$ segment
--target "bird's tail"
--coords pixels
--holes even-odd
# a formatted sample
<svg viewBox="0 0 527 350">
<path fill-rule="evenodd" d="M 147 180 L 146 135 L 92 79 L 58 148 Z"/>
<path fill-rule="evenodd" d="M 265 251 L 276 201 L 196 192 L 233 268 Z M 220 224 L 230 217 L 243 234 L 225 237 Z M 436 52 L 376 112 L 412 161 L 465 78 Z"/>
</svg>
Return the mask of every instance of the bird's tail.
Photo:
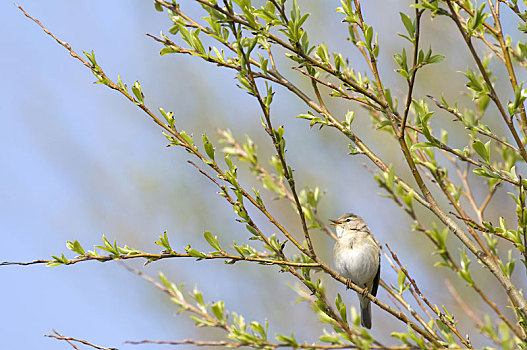
<svg viewBox="0 0 527 350">
<path fill-rule="evenodd" d="M 361 317 L 361 325 L 366 328 L 369 329 L 371 328 L 371 304 L 369 299 L 360 297 Z"/>
</svg>

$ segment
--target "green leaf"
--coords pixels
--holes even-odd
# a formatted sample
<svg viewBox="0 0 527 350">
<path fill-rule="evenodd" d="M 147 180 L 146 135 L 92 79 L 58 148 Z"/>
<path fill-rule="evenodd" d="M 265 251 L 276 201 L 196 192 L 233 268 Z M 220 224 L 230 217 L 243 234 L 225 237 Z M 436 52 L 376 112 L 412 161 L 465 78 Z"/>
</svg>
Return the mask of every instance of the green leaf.
<svg viewBox="0 0 527 350">
<path fill-rule="evenodd" d="M 210 142 L 207 137 L 205 133 L 204 133 L 202 137 L 203 142 L 205 149 L 206 152 L 209 158 L 213 161 L 215 161 L 215 153 L 213 145 Z"/>
<path fill-rule="evenodd" d="M 188 254 L 192 257 L 201 258 L 206 258 L 207 256 L 207 255 L 203 253 L 192 248 L 189 247 L 191 246 L 187 246 L 185 249 L 187 253 Z"/>
<path fill-rule="evenodd" d="M 170 128 L 171 129 L 175 129 L 175 119 L 172 112 L 166 112 L 163 108 L 159 108 L 159 110 L 167 122 Z"/>
<path fill-rule="evenodd" d="M 264 187 L 265 188 L 279 195 L 280 197 L 281 198 L 285 196 L 285 193 L 284 189 L 277 184 L 270 175 L 265 175 L 261 180 Z"/>
<path fill-rule="evenodd" d="M 399 294 L 401 294 L 409 288 L 409 286 L 406 282 L 405 284 L 406 278 L 406 274 L 401 270 L 399 270 L 398 273 L 398 282 Z"/>
<path fill-rule="evenodd" d="M 476 139 L 472 143 L 472 147 L 477 153 L 487 164 L 489 163 L 490 149 L 490 141 L 484 144 L 480 141 Z"/>
<path fill-rule="evenodd" d="M 184 130 L 179 133 L 181 134 L 179 134 L 190 147 L 194 148 L 194 142 L 190 136 Z"/>
<path fill-rule="evenodd" d="M 415 193 L 412 189 L 411 191 L 403 195 L 402 196 L 403 200 L 408 207 L 408 208 L 413 209 L 413 199 L 415 195 Z"/>
<path fill-rule="evenodd" d="M 298 344 L 295 339 L 293 334 L 292 332 L 290 337 L 278 334 L 275 336 L 278 341 L 283 343 L 288 344 L 294 347 L 298 347 Z"/>
<path fill-rule="evenodd" d="M 347 128 L 348 129 L 350 129 L 352 123 L 355 117 L 355 112 L 353 111 L 348 110 L 345 117 L 345 121 L 343 122 L 343 126 Z"/>
<path fill-rule="evenodd" d="M 105 236 L 104 234 L 103 236 L 103 240 L 104 246 L 96 246 L 96 247 L 104 250 L 112 254 L 113 256 L 117 257 L 121 254 L 120 253 L 115 240 L 114 239 L 114 244 L 112 245 Z"/>
<path fill-rule="evenodd" d="M 297 116 L 297 118 L 302 119 L 311 120 L 316 117 L 314 116 L 309 110 L 307 114 L 301 114 Z"/>
<path fill-rule="evenodd" d="M 217 236 L 213 236 L 209 231 L 205 231 L 204 234 L 204 236 L 207 241 L 212 247 L 218 251 L 220 251 L 222 250 L 220 245 L 217 239 Z"/>
<path fill-rule="evenodd" d="M 90 62 L 91 62 L 93 68 L 98 66 L 96 61 L 94 52 L 92 49 L 91 53 L 88 53 L 84 51 L 83 52 Z"/>
<path fill-rule="evenodd" d="M 230 158 L 227 154 L 224 159 L 226 164 L 227 164 L 228 167 L 231 172 L 235 170 L 236 167 L 234 165 L 230 159 Z"/>
<path fill-rule="evenodd" d="M 486 167 L 480 167 L 482 168 L 473 169 L 473 173 L 479 176 L 492 178 L 501 179 L 501 177 L 500 175 L 493 172 L 489 169 Z"/>
<path fill-rule="evenodd" d="M 246 229 L 253 235 L 259 237 L 260 235 L 258 231 L 253 227 L 248 224 L 246 224 Z"/>
<path fill-rule="evenodd" d="M 159 237 L 159 241 L 155 241 L 155 245 L 156 244 L 166 249 L 166 251 L 172 253 L 174 252 L 170 245 L 168 237 L 166 232 L 164 232 L 162 236 L 161 234 Z"/>
<path fill-rule="evenodd" d="M 66 244 L 67 248 L 72 251 L 77 253 L 80 255 L 86 255 L 86 253 L 80 244 L 76 239 L 74 242 L 68 241 Z"/>
<path fill-rule="evenodd" d="M 500 266 L 505 275 L 509 278 L 510 278 L 515 266 L 515 259 L 512 258 L 512 252 L 510 249 L 508 252 L 508 260 L 506 264 L 503 264 L 503 263 L 501 259 L 499 261 Z"/>
<path fill-rule="evenodd" d="M 480 29 L 487 17 L 492 16 L 488 13 L 483 12 L 486 5 L 484 2 L 473 14 L 473 16 L 469 18 L 466 25 L 467 27 L 467 35 L 472 36 L 474 31 L 476 31 Z"/>
<path fill-rule="evenodd" d="M 340 295 L 341 294 L 337 294 L 337 297 L 335 301 L 335 304 L 340 315 L 340 316 L 344 322 L 347 322 L 347 308 L 345 304 L 344 304 Z"/>
<path fill-rule="evenodd" d="M 118 85 L 121 89 L 122 90 L 127 92 L 128 91 L 127 88 L 126 84 L 124 84 L 119 74 L 118 77 Z"/>
<path fill-rule="evenodd" d="M 508 111 L 511 116 L 518 112 L 518 108 L 523 105 L 523 104 L 527 98 L 527 89 L 523 89 L 523 82 L 516 87 L 515 92 L 515 97 L 514 102 L 509 102 L 508 105 Z"/>
<path fill-rule="evenodd" d="M 414 144 L 411 146 L 411 150 L 422 148 L 438 147 L 437 146 L 437 145 L 433 143 L 429 142 L 425 142 L 421 143 Z"/>
<path fill-rule="evenodd" d="M 173 46 L 166 46 L 160 50 L 160 55 L 163 56 L 167 54 L 176 53 L 180 52 L 181 49 L 177 47 Z"/>
<path fill-rule="evenodd" d="M 410 75 L 410 73 L 407 62 L 407 56 L 406 51 L 403 47 L 402 53 L 400 54 L 396 54 L 393 56 L 398 65 L 399 65 L 400 69 L 397 70 L 399 74 L 401 74 L 405 79 L 409 79 Z"/>
<path fill-rule="evenodd" d="M 138 103 L 140 104 L 144 104 L 144 96 L 141 90 L 141 87 L 139 82 L 137 81 L 135 81 L 133 86 L 132 87 L 132 91 L 137 100 Z"/>
<path fill-rule="evenodd" d="M 435 322 L 440 330 L 445 333 L 452 333 L 451 329 L 442 321 L 440 319 L 436 319 Z"/>
<path fill-rule="evenodd" d="M 55 260 L 47 263 L 46 262 L 46 267 L 52 267 L 61 265 L 65 265 L 69 263 L 69 261 L 62 253 L 61 257 L 53 256 L 51 257 Z"/>
<path fill-rule="evenodd" d="M 224 312 L 224 303 L 221 301 L 211 305 L 211 310 L 213 314 L 218 321 L 223 322 L 225 321 Z"/>
<path fill-rule="evenodd" d="M 460 265 L 460 269 L 457 274 L 472 286 L 474 283 L 473 279 L 471 278 L 471 274 L 469 268 L 469 266 L 471 262 L 466 253 L 465 249 L 460 250 L 461 258 Z"/>
<path fill-rule="evenodd" d="M 363 26 L 365 27 L 364 36 L 367 44 L 367 48 L 371 51 L 372 47 L 373 35 L 373 27 L 365 25 Z"/>
<path fill-rule="evenodd" d="M 382 173 L 386 186 L 391 189 L 394 186 L 395 174 L 393 167 L 393 165 L 392 163 L 389 167 L 388 171 Z"/>
<path fill-rule="evenodd" d="M 330 56 L 327 47 L 325 43 L 323 43 L 317 47 L 316 54 L 324 64 L 329 64 L 330 62 L 329 63 Z"/>
<path fill-rule="evenodd" d="M 423 125 L 422 129 L 423 133 L 423 134 L 431 144 L 435 147 L 440 147 L 440 142 L 436 138 L 432 136 L 428 127 L 429 126 Z"/>
<path fill-rule="evenodd" d="M 265 341 L 267 340 L 267 333 L 265 328 L 259 323 L 255 321 L 254 321 L 250 323 L 250 327 L 256 332 L 260 335 L 261 339 Z M 267 329 L 267 321 L 266 323 L 266 327 Z"/>
<path fill-rule="evenodd" d="M 409 41 L 412 42 L 414 41 L 415 33 L 415 23 L 405 14 L 401 12 L 400 13 L 401 21 L 402 21 L 409 35 Z"/>
<path fill-rule="evenodd" d="M 339 344 L 343 344 L 342 340 L 340 339 L 336 333 L 330 334 L 328 333 L 326 329 L 323 329 L 323 335 L 319 337 L 319 340 L 323 342 L 328 343 L 335 345 Z"/>
</svg>

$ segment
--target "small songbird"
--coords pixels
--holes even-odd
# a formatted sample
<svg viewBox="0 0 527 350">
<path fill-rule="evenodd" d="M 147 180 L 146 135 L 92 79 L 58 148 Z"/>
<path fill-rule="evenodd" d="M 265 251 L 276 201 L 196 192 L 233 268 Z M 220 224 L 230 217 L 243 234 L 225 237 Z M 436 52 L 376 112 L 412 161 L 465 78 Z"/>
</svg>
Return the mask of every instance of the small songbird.
<svg viewBox="0 0 527 350">
<path fill-rule="evenodd" d="M 377 292 L 380 278 L 380 249 L 372 237 L 370 230 L 362 218 L 356 215 L 347 213 L 336 220 L 330 220 L 331 224 L 336 226 L 336 230 L 338 239 L 334 247 L 334 258 L 336 270 L 339 274 L 360 287 L 367 289 L 368 292 L 375 296 Z M 361 325 L 366 328 L 371 329 L 371 309 L 370 300 L 364 295 L 358 294 L 359 298 L 361 311 Z"/>
</svg>

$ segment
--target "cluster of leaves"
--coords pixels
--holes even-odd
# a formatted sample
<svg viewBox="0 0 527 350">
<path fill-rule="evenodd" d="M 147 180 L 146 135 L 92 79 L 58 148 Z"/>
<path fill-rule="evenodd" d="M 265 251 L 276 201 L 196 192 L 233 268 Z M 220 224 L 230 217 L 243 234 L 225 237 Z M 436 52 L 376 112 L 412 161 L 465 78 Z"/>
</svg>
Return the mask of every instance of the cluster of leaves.
<svg viewBox="0 0 527 350">
<path fill-rule="evenodd" d="M 196 327 L 212 327 L 219 328 L 226 332 L 225 337 L 231 341 L 218 343 L 213 341 L 206 345 L 221 345 L 229 347 L 247 346 L 254 348 L 273 349 L 281 347 L 304 348 L 325 348 L 319 343 L 301 343 L 296 340 L 294 333 L 288 335 L 274 334 L 274 343 L 268 333 L 268 321 L 263 324 L 256 321 L 246 323 L 245 318 L 241 315 L 227 311 L 223 302 L 205 303 L 202 293 L 195 288 L 189 295 L 190 299 L 186 297 L 182 285 L 179 286 L 169 281 L 161 272 L 159 278 L 162 283 L 162 289 L 170 296 L 170 300 L 178 306 L 178 313 L 185 312 L 189 313 L 191 319 L 195 321 Z M 319 341 L 331 347 L 336 345 L 346 347 L 346 341 L 351 341 L 364 348 L 368 348 L 374 339 L 363 329 L 362 334 L 367 341 L 360 337 L 354 336 L 352 340 L 346 333 L 330 333 L 325 330 L 319 337 Z M 301 287 L 297 289 L 303 300 L 310 302 L 319 314 L 321 322 L 334 323 L 333 319 L 320 310 L 324 308 L 311 295 L 307 294 Z M 342 317 L 346 320 L 346 306 L 338 294 L 336 305 Z M 352 316 L 356 325 L 360 322 L 357 313 L 352 308 Z M 190 343 L 205 345 L 201 341 L 185 340 Z"/>
</svg>

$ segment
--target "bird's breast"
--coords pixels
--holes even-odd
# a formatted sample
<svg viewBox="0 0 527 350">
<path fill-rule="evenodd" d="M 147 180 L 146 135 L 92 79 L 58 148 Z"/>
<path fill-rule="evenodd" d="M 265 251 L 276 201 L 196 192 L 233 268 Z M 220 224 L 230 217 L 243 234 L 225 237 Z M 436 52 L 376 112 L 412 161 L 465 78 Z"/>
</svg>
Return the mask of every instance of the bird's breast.
<svg viewBox="0 0 527 350">
<path fill-rule="evenodd" d="M 343 246 L 337 242 L 335 249 L 335 263 L 336 269 L 344 278 L 350 278 L 352 282 L 362 287 L 367 286 L 373 279 L 377 272 L 379 261 L 378 262 L 379 256 L 374 246 L 369 245 L 355 246 L 351 248 L 348 246 Z"/>
</svg>

